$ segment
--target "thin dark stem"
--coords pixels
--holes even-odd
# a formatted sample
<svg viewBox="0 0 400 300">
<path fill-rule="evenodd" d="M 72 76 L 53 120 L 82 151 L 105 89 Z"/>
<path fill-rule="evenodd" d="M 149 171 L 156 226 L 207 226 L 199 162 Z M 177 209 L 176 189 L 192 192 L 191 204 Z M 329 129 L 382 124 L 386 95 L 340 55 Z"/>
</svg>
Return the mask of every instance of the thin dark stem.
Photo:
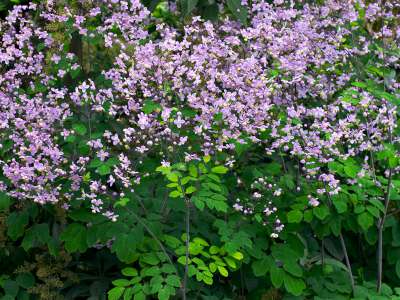
<svg viewBox="0 0 400 300">
<path fill-rule="evenodd" d="M 160 214 L 163 215 L 164 215 L 164 212 L 167 207 L 168 195 L 168 191 L 164 193 L 164 195 L 161 207 Z"/>
<path fill-rule="evenodd" d="M 354 294 L 355 288 L 355 284 L 350 262 L 348 255 L 347 250 L 344 239 L 342 234 L 340 231 L 339 237 L 343 253 L 344 253 L 345 260 L 349 275 L 352 289 L 352 290 Z"/>
<path fill-rule="evenodd" d="M 185 260 L 185 268 L 183 284 L 183 299 L 186 300 L 187 284 L 188 275 L 189 259 L 190 236 L 190 201 L 186 200 L 186 210 L 185 221 L 186 241 Z"/>
<path fill-rule="evenodd" d="M 296 180 L 296 192 L 298 192 L 298 190 L 300 187 L 300 179 L 301 173 L 300 175 L 301 170 L 300 161 L 301 160 L 297 159 L 297 165 Z"/>
<path fill-rule="evenodd" d="M 280 151 L 279 154 L 279 155 L 281 159 L 282 164 L 285 174 L 288 173 L 286 165 L 284 160 L 283 155 Z"/>
<path fill-rule="evenodd" d="M 351 266 L 350 261 L 348 255 L 347 248 L 345 242 L 343 238 L 342 232 L 340 230 L 339 237 L 340 241 L 343 253 L 344 253 L 345 261 L 350 280 L 351 285 L 353 294 L 354 294 L 355 288 L 354 276 L 353 275 Z M 327 189 L 327 185 L 325 184 L 326 193 L 328 200 L 328 205 L 330 209 L 332 205 L 332 200 L 330 195 Z"/>
<path fill-rule="evenodd" d="M 182 184 L 180 178 L 178 178 L 178 183 L 181 190 L 184 196 L 186 210 L 185 213 L 185 231 L 186 235 L 185 246 L 185 268 L 182 287 L 182 299 L 185 300 L 187 299 L 186 293 L 187 293 L 188 270 L 189 266 L 189 262 L 190 234 L 190 213 L 191 203 L 190 198 L 186 195 L 185 188 Z"/>
<path fill-rule="evenodd" d="M 153 232 L 147 225 L 147 224 L 143 222 L 139 216 L 134 212 L 131 209 L 127 208 L 130 213 L 137 221 L 137 222 L 141 224 L 152 237 L 159 245 L 159 246 L 161 250 L 164 254 L 168 260 L 170 264 L 174 267 L 176 275 L 179 276 L 179 274 L 175 266 L 167 252 L 165 248 L 161 242 Z"/>
<path fill-rule="evenodd" d="M 382 284 L 382 265 L 383 257 L 382 250 L 383 246 L 382 237 L 382 230 L 380 226 L 378 229 L 378 245 L 377 262 L 378 266 L 377 277 L 377 292 L 380 293 Z"/>
<path fill-rule="evenodd" d="M 383 230 L 386 218 L 389 205 L 390 201 L 390 192 L 392 181 L 392 168 L 389 169 L 389 174 L 387 188 L 385 193 L 385 197 L 384 210 L 382 218 L 379 219 L 378 224 L 378 251 L 377 256 L 378 264 L 377 285 L 377 289 L 378 293 L 380 292 L 382 284 L 383 272 L 383 238 Z"/>
<path fill-rule="evenodd" d="M 144 214 L 147 215 L 147 213 L 148 213 L 143 201 L 143 199 L 138 195 L 134 195 L 136 199 L 137 199 L 140 206 L 143 210 Z"/>
</svg>

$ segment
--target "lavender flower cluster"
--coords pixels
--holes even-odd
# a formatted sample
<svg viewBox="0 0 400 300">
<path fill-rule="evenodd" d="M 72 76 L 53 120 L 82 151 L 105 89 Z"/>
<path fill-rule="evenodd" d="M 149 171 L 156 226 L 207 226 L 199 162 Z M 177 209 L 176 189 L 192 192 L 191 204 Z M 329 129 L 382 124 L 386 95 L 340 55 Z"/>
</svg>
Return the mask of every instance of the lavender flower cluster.
<svg viewBox="0 0 400 300">
<path fill-rule="evenodd" d="M 348 69 L 354 57 L 372 53 L 381 57 L 383 66 L 400 67 L 399 52 L 393 51 L 382 57 L 379 50 L 371 48 L 374 40 L 384 40 L 388 49 L 396 49 L 400 40 L 400 28 L 397 23 L 399 4 L 388 2 L 383 6 L 350 0 L 327 0 L 323 5 L 278 1 L 272 4 L 257 0 L 248 8 L 251 21 L 247 28 L 228 17 L 216 23 L 193 17 L 190 23 L 179 29 L 153 18 L 139 0 L 120 0 L 82 1 L 80 10 L 48 0 L 40 8 L 35 4 L 15 7 L 0 25 L 0 149 L 6 154 L 0 162 L 0 189 L 21 200 L 29 199 L 38 203 L 63 203 L 66 208 L 72 196 L 90 202 L 93 212 L 101 212 L 112 219 L 116 217 L 105 202 L 134 191 L 134 187 L 148 173 L 139 171 L 146 156 L 156 155 L 166 164 L 182 160 L 188 161 L 221 152 L 232 153 L 238 143 L 253 143 L 264 147 L 266 157 L 280 152 L 298 161 L 306 178 L 323 183 L 317 194 L 337 194 L 340 190 L 340 181 L 323 166 L 335 160 L 358 156 L 382 149 L 384 143 L 398 141 L 398 137 L 391 138 L 396 129 L 397 111 L 391 102 L 350 84 L 360 66 Z M 103 83 L 86 75 L 72 87 L 67 75 L 84 68 L 81 57 L 68 46 L 73 34 L 85 41 L 97 38 L 101 40 L 101 46 L 112 58 L 112 66 L 102 69 Z M 62 146 L 76 133 L 68 122 L 73 118 L 84 121 L 89 132 L 86 143 L 90 150 L 83 154 L 78 151 L 66 153 Z M 360 29 L 361 10 L 365 22 L 373 22 L 383 17 L 386 21 L 381 31 L 355 37 L 352 33 Z M 111 159 L 116 160 L 104 176 L 85 178 L 92 161 L 104 162 Z M 99 134 L 94 134 L 94 123 L 99 117 L 106 118 L 108 127 Z M 386 82 L 389 92 L 398 96 L 400 84 L 393 79 Z M 359 175 L 364 177 L 371 171 L 366 163 Z M 310 196 L 310 206 L 318 205 L 317 196 Z M 148 24 L 156 24 L 155 34 L 148 31 Z M 274 213 L 273 203 L 266 208 L 266 214 Z M 238 202 L 234 208 L 243 210 Z"/>
</svg>

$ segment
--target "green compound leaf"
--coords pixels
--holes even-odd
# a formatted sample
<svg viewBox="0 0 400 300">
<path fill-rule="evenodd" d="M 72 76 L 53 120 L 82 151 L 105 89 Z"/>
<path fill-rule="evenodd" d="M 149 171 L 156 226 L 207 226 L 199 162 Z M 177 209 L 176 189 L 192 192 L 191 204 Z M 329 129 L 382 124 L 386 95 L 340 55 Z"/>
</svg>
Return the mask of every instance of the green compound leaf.
<svg viewBox="0 0 400 300">
<path fill-rule="evenodd" d="M 292 275 L 297 277 L 301 277 L 303 275 L 303 271 L 302 269 L 296 261 L 294 258 L 292 261 L 288 261 L 283 264 L 283 269 Z"/>
<path fill-rule="evenodd" d="M 119 300 L 120 298 L 123 294 L 125 290 L 125 288 L 123 287 L 116 287 L 112 289 L 108 292 L 108 300 Z"/>
<path fill-rule="evenodd" d="M 11 204 L 11 200 L 9 196 L 5 193 L 4 192 L 0 192 L 0 211 L 4 211 L 8 210 Z"/>
<path fill-rule="evenodd" d="M 135 268 L 129 267 L 122 269 L 121 273 L 125 276 L 132 277 L 134 277 L 138 275 L 138 271 Z"/>
<path fill-rule="evenodd" d="M 96 169 L 99 175 L 103 175 L 101 176 L 107 175 L 111 173 L 111 169 L 110 166 L 106 165 L 107 164 L 102 164 L 101 166 Z"/>
<path fill-rule="evenodd" d="M 229 274 L 227 269 L 226 268 L 222 266 L 219 266 L 217 267 L 220 274 L 225 277 L 228 277 L 228 273 Z"/>
<path fill-rule="evenodd" d="M 26 289 L 31 288 L 35 283 L 35 277 L 30 273 L 21 273 L 23 274 L 19 274 L 16 278 L 16 282 L 18 283 L 18 285 Z"/>
<path fill-rule="evenodd" d="M 135 236 L 131 234 L 131 235 L 123 233 L 124 234 L 119 234 L 116 238 L 115 242 L 113 244 L 112 250 L 116 253 L 117 257 L 123 262 L 127 263 L 131 263 L 137 259 L 136 250 L 136 243 L 137 241 Z"/>
<path fill-rule="evenodd" d="M 303 213 L 301 211 L 297 210 L 293 210 L 288 213 L 287 218 L 289 223 L 300 223 L 303 218 Z"/>
<path fill-rule="evenodd" d="M 288 274 L 289 273 L 284 273 L 284 285 L 287 291 L 296 296 L 300 296 L 305 288 L 306 288 L 306 286 L 303 280 L 299 278 L 294 277 Z"/>
<path fill-rule="evenodd" d="M 313 210 L 314 215 L 318 218 L 318 219 L 323 220 L 329 215 L 329 209 L 324 205 L 320 205 L 322 206 L 316 207 Z"/>
<path fill-rule="evenodd" d="M 360 226 L 364 231 L 368 230 L 368 228 L 372 226 L 374 222 L 374 220 L 372 216 L 367 212 L 363 212 L 357 216 L 357 221 Z"/>
<path fill-rule="evenodd" d="M 8 236 L 14 241 L 16 240 L 23 235 L 24 231 L 25 228 L 29 221 L 29 216 L 27 211 L 19 212 L 19 213 L 15 212 L 11 213 L 7 219 L 7 228 L 8 226 L 7 232 Z"/>
<path fill-rule="evenodd" d="M 274 287 L 278 288 L 282 285 L 284 272 L 281 268 L 279 268 L 274 265 L 272 265 L 270 269 L 270 275 L 271 281 Z"/>
<path fill-rule="evenodd" d="M 268 256 L 260 260 L 254 261 L 252 264 L 252 268 L 253 272 L 256 277 L 261 277 L 267 274 L 269 271 L 273 262 L 272 258 Z"/>
<path fill-rule="evenodd" d="M 181 286 L 181 282 L 180 278 L 176 275 L 169 275 L 166 279 L 166 283 L 171 286 L 175 287 L 179 287 Z"/>
<path fill-rule="evenodd" d="M 118 287 L 126 287 L 130 285 L 130 281 L 126 279 L 119 279 L 112 281 L 112 284 Z"/>
<path fill-rule="evenodd" d="M 87 243 L 87 231 L 86 227 L 78 223 L 73 223 L 69 225 L 68 225 L 64 232 L 63 231 L 60 237 L 61 241 L 64 241 L 65 247 L 67 251 L 71 253 L 76 252 L 85 252 L 88 246 Z"/>
<path fill-rule="evenodd" d="M 214 167 L 210 170 L 214 173 L 219 174 L 225 174 L 227 173 L 229 169 L 224 166 L 215 166 L 217 167 Z"/>
<path fill-rule="evenodd" d="M 80 123 L 78 124 L 74 124 L 72 127 L 75 132 L 80 135 L 85 135 L 87 133 L 87 129 L 85 125 Z"/>
</svg>

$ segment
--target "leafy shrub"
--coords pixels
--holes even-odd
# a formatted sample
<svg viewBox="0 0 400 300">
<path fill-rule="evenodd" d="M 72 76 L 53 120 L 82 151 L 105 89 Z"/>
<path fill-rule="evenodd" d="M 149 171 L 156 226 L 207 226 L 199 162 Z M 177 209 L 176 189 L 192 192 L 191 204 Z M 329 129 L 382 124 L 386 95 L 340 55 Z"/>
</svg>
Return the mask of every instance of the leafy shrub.
<svg viewBox="0 0 400 300">
<path fill-rule="evenodd" d="M 177 2 L 105 0 L 97 1 L 47 1 L 7 3 L 0 6 L 7 14 L 1 22 L 0 57 L 0 284 L 1 299 L 400 299 L 400 243 L 397 201 L 400 197 L 398 120 L 400 95 L 399 70 L 400 49 L 399 4 L 395 1 L 257 1 L 245 2 L 230 0 L 223 3 L 186 0 Z"/>
</svg>

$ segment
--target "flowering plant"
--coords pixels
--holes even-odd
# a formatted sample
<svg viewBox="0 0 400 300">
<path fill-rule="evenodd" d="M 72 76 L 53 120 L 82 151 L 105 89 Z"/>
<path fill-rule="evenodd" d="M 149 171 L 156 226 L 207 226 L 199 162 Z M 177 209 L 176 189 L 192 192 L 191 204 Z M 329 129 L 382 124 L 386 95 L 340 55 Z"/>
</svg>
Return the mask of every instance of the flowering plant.
<svg viewBox="0 0 400 300">
<path fill-rule="evenodd" d="M 330 298 L 340 295 L 343 299 L 380 296 L 394 297 L 399 278 L 384 277 L 384 268 L 400 277 L 400 261 L 393 257 L 398 249 L 397 201 L 400 193 L 398 139 L 400 5 L 395 1 L 383 1 L 378 4 L 360 0 L 292 1 L 229 1 L 221 4 L 186 0 L 175 3 L 142 2 L 138 0 L 56 1 L 47 0 L 14 6 L 0 23 L 0 208 L 4 217 L 4 256 L 13 257 L 12 249 L 18 249 L 23 255 L 0 278 L 5 298 L 37 296 L 41 299 L 88 297 L 92 299 L 136 299 L 155 298 L 212 299 L 215 290 L 218 298 L 252 297 L 260 300 L 263 294 L 271 295 Z M 38 274 L 47 258 L 58 264 L 49 278 Z M 357 251 L 366 256 L 377 253 L 376 264 L 360 258 Z M 110 263 L 99 272 L 93 271 L 104 259 Z M 370 285 L 376 279 L 376 293 Z M 39 250 L 47 254 L 34 256 Z"/>
</svg>

